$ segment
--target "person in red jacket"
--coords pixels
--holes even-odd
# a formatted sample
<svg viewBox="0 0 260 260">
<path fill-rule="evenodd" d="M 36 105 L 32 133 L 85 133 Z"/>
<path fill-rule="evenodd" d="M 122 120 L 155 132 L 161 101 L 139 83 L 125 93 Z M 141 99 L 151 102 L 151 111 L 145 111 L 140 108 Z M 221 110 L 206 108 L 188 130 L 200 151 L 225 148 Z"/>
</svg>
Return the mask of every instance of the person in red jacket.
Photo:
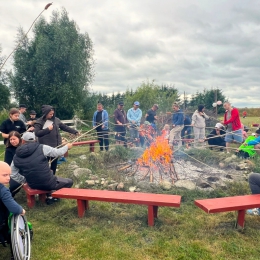
<svg viewBox="0 0 260 260">
<path fill-rule="evenodd" d="M 242 143 L 243 141 L 242 128 L 239 113 L 238 109 L 235 108 L 231 106 L 232 105 L 228 102 L 224 102 L 223 106 L 226 110 L 226 111 L 224 115 L 224 121 L 221 123 L 227 126 L 225 140 L 226 142 L 227 152 L 228 154 L 230 150 L 229 148 L 231 143 L 233 142 L 238 143 Z"/>
</svg>

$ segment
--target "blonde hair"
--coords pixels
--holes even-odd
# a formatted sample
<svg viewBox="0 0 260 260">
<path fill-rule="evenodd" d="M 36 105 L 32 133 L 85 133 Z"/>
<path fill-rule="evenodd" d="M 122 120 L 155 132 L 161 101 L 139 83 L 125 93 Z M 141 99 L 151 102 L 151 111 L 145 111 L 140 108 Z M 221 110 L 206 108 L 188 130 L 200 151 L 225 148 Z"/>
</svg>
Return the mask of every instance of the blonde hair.
<svg viewBox="0 0 260 260">
<path fill-rule="evenodd" d="M 170 127 L 169 124 L 165 124 L 163 129 L 166 130 L 168 130 L 165 128 L 168 128 L 169 131 Z"/>
</svg>

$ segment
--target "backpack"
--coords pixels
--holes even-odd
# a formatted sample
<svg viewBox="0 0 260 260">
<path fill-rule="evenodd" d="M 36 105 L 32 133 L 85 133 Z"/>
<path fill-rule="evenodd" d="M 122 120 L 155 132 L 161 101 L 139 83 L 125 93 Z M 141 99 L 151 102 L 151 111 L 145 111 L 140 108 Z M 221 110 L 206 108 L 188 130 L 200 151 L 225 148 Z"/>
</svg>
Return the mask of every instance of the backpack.
<svg viewBox="0 0 260 260">
<path fill-rule="evenodd" d="M 9 212 L 8 210 L 1 200 L 0 201 L 0 243 L 2 243 L 2 245 L 6 247 L 6 243 L 10 244 L 11 238 L 9 230 L 8 221 Z"/>
</svg>

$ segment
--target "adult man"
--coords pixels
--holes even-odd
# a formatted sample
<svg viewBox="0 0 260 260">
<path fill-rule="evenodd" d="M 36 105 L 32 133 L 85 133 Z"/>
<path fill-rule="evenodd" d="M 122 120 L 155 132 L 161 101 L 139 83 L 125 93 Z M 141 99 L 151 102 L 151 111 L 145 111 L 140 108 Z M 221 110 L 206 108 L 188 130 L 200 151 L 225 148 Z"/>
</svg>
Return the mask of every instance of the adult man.
<svg viewBox="0 0 260 260">
<path fill-rule="evenodd" d="M 178 147 L 180 148 L 182 144 L 181 137 L 181 132 L 184 127 L 184 116 L 183 111 L 182 111 L 177 103 L 174 103 L 172 107 L 172 108 L 174 111 L 172 119 L 173 128 L 170 132 L 169 143 L 170 147 L 173 147 L 173 143 L 174 139 L 176 139 L 178 143 Z"/>
<path fill-rule="evenodd" d="M 78 131 L 74 129 L 69 127 L 61 122 L 61 120 L 54 115 L 54 109 L 52 106 L 48 105 L 43 105 L 42 108 L 42 117 L 41 117 L 36 121 L 34 125 L 35 129 L 35 134 L 38 138 L 39 143 L 42 144 L 48 145 L 55 148 L 55 147 L 59 146 L 62 142 L 62 141 L 59 128 L 60 129 L 71 134 L 78 134 Z M 56 173 L 57 163 L 57 158 L 49 157 L 48 159 L 52 161 L 51 164 L 51 169 L 54 175 Z"/>
<path fill-rule="evenodd" d="M 34 121 L 38 119 L 36 117 L 37 113 L 33 110 L 31 110 L 29 116 L 30 114 L 30 119 L 29 117 L 28 121 Z"/>
<path fill-rule="evenodd" d="M 126 113 L 123 108 L 124 108 L 124 104 L 123 102 L 119 102 L 117 108 L 114 112 L 115 131 L 115 134 L 116 144 L 123 144 L 126 148 L 127 146 L 125 137 L 126 133 Z"/>
<path fill-rule="evenodd" d="M 142 116 L 142 112 L 139 107 L 140 105 L 141 104 L 137 101 L 135 101 L 132 108 L 129 109 L 127 113 L 127 120 L 128 120 L 130 124 L 129 127 L 131 142 L 136 143 L 136 145 L 138 145 L 139 137 L 138 126 L 139 128 Z"/>
<path fill-rule="evenodd" d="M 27 126 L 29 131 L 34 131 L 33 122 L 31 121 L 27 121 L 26 117 L 24 116 L 24 112 L 25 113 L 27 108 L 25 104 L 20 104 L 19 107 L 19 112 L 20 112 L 19 116 L 19 120 L 23 121 L 23 123 Z"/>
<path fill-rule="evenodd" d="M 103 109 L 103 105 L 100 103 L 98 103 L 97 106 L 97 112 L 96 110 L 93 116 L 93 120 L 92 123 L 93 127 L 96 127 L 96 129 L 98 137 L 100 147 L 100 151 L 104 151 L 104 147 L 107 152 L 109 148 L 109 137 L 108 130 L 109 132 L 108 125 L 108 115 L 107 111 Z"/>
<path fill-rule="evenodd" d="M 227 125 L 225 140 L 226 141 L 227 153 L 231 152 L 230 151 L 230 144 L 233 142 L 238 143 L 242 143 L 243 141 L 242 127 L 241 123 L 238 109 L 232 107 L 230 103 L 229 102 L 225 102 L 223 105 L 223 106 L 226 110 L 225 114 L 224 115 L 224 120 L 222 123 L 222 124 Z"/>
<path fill-rule="evenodd" d="M 150 110 L 148 110 L 145 116 L 145 120 L 149 122 L 154 129 L 156 130 L 156 126 L 155 121 L 156 120 L 158 119 L 156 115 L 156 112 L 158 109 L 159 108 L 157 104 L 154 104 Z"/>
<path fill-rule="evenodd" d="M 36 141 L 35 134 L 31 132 L 27 132 L 22 136 L 23 144 L 16 149 L 16 153 L 13 159 L 11 166 L 12 173 L 11 174 L 11 178 L 18 183 L 23 183 L 27 182 L 29 186 L 33 189 L 46 190 L 57 190 L 65 187 L 68 188 L 72 187 L 73 183 L 71 179 L 55 176 L 49 166 L 47 157 L 57 157 L 61 156 L 66 153 L 69 148 L 70 150 L 73 144 L 68 144 L 59 149 L 53 148 L 49 146 L 40 144 Z M 56 201 L 58 201 L 50 196 L 46 197 L 46 203 L 49 205 Z"/>
</svg>

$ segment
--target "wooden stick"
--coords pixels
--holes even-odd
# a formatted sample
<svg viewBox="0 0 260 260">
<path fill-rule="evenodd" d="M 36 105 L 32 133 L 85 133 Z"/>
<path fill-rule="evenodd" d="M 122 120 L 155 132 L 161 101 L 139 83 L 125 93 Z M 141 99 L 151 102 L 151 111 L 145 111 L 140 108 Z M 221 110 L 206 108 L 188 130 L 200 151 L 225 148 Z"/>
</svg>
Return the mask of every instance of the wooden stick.
<svg viewBox="0 0 260 260">
<path fill-rule="evenodd" d="M 122 171 L 127 169 L 131 167 L 132 165 L 133 164 L 128 164 L 130 165 L 127 165 L 123 167 L 118 169 L 118 171 Z"/>
</svg>

